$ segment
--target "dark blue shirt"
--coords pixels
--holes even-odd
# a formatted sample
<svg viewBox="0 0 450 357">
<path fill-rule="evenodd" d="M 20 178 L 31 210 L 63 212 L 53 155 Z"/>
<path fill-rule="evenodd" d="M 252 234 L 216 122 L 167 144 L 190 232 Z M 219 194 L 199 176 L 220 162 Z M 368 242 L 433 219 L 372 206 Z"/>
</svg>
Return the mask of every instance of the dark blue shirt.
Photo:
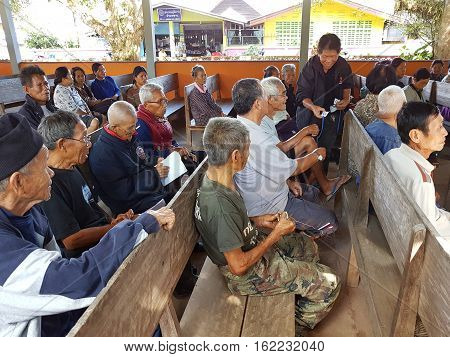
<svg viewBox="0 0 450 357">
<path fill-rule="evenodd" d="M 91 90 L 96 98 L 102 100 L 106 98 L 110 98 L 114 96 L 115 95 L 120 96 L 120 90 L 116 84 L 113 78 L 106 76 L 104 80 L 100 80 L 96 79 L 92 82 L 91 86 Z"/>
<path fill-rule="evenodd" d="M 401 146 L 401 140 L 399 135 L 397 129 L 391 126 L 385 122 L 379 119 L 377 119 L 366 127 L 366 131 L 383 154 L 384 154 L 393 149 L 397 148 Z"/>
</svg>

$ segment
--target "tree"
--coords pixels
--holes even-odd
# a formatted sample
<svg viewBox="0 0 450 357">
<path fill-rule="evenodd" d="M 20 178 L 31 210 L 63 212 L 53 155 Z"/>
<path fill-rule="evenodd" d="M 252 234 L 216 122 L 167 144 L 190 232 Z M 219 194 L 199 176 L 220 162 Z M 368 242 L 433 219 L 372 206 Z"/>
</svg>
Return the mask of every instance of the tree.
<svg viewBox="0 0 450 357">
<path fill-rule="evenodd" d="M 57 48 L 61 47 L 61 46 L 58 42 L 57 38 L 51 35 L 41 34 L 43 33 L 37 32 L 30 32 L 27 37 L 25 42 L 28 48 L 40 49 Z"/>
<path fill-rule="evenodd" d="M 415 39 L 421 39 L 427 45 L 431 47 L 433 59 L 434 58 L 439 44 L 440 31 L 446 0 L 396 0 L 396 13 L 405 19 L 404 30 L 408 38 Z"/>
<path fill-rule="evenodd" d="M 61 3 L 65 3 L 71 11 L 81 17 L 82 21 L 94 30 L 96 34 L 104 38 L 110 44 L 112 55 L 112 59 L 122 61 L 133 61 L 139 59 L 139 53 L 144 34 L 143 16 L 142 9 L 142 0 L 137 0 L 60 0 Z"/>
</svg>

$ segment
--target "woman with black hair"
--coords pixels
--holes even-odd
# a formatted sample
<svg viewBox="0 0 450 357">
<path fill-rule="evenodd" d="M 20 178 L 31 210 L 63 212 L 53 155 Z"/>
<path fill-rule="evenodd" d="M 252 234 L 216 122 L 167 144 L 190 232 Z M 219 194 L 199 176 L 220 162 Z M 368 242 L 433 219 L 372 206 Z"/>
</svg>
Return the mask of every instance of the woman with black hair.
<svg viewBox="0 0 450 357">
<path fill-rule="evenodd" d="M 189 107 L 196 126 L 206 126 L 210 118 L 217 117 L 224 117 L 225 115 L 220 106 L 218 106 L 206 86 L 207 75 L 204 67 L 200 65 L 195 65 L 192 69 L 191 74 L 194 81 L 194 88 L 190 93 L 188 98 L 189 100 Z"/>
<path fill-rule="evenodd" d="M 405 87 L 405 84 L 400 80 L 405 76 L 406 72 L 406 68 L 407 64 L 405 60 L 399 57 L 395 58 L 391 61 L 391 65 L 394 69 L 396 73 L 397 79 L 397 83 L 395 84 L 401 88 Z"/>
<path fill-rule="evenodd" d="M 148 77 L 147 71 L 144 67 L 140 66 L 136 66 L 133 71 L 133 83 L 129 85 L 120 88 L 122 92 L 124 100 L 128 102 L 133 105 L 136 109 L 141 103 L 139 96 L 139 91 L 141 87 L 147 83 Z"/>
<path fill-rule="evenodd" d="M 263 78 L 274 77 L 280 78 L 280 73 L 279 69 L 275 66 L 271 65 L 264 69 L 264 73 Z"/>
<path fill-rule="evenodd" d="M 300 73 L 297 85 L 296 101 L 298 105 L 296 115 L 297 126 L 299 130 L 316 123 L 321 129 L 317 140 L 319 147 L 325 147 L 327 151 L 327 156 L 323 164 L 325 172 L 327 171 L 329 159 L 333 148 L 340 147 L 340 143 L 336 143 L 337 139 L 343 128 L 344 111 L 350 103 L 350 94 L 353 83 L 352 71 L 346 60 L 339 55 L 341 50 L 341 42 L 338 36 L 329 32 L 320 38 L 318 44 L 318 54 L 310 58 Z"/>
<path fill-rule="evenodd" d="M 55 87 L 54 96 L 54 103 L 57 108 L 63 110 L 76 113 L 85 124 L 88 130 L 88 133 L 92 132 L 99 128 L 101 121 L 93 115 L 87 104 L 80 96 L 77 90 L 73 86 L 73 79 L 68 67 L 58 67 L 55 71 L 55 76 L 54 83 Z"/>
<path fill-rule="evenodd" d="M 359 101 L 354 108 L 354 113 L 364 127 L 371 123 L 376 119 L 376 115 L 378 111 L 378 94 L 385 88 L 391 85 L 395 85 L 397 81 L 396 73 L 393 68 L 388 65 L 376 65 L 368 75 L 366 81 L 366 86 L 368 90 L 368 93 L 365 98 Z"/>
<path fill-rule="evenodd" d="M 78 92 L 81 98 L 87 103 L 89 108 L 94 114 L 97 118 L 101 114 L 106 116 L 108 110 L 111 105 L 114 101 L 108 98 L 101 100 L 97 99 L 94 95 L 89 87 L 86 82 L 86 75 L 84 70 L 80 67 L 72 67 L 71 72 L 74 83 L 73 82 L 74 87 Z"/>
</svg>

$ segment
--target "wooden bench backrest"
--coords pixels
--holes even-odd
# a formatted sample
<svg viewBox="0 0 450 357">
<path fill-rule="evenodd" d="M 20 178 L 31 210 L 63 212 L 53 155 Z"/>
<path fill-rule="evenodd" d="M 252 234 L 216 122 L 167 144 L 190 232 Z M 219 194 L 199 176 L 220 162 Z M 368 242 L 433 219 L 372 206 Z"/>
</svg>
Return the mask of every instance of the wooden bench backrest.
<svg viewBox="0 0 450 357">
<path fill-rule="evenodd" d="M 13 104 L 18 102 L 23 103 L 25 99 L 25 94 L 19 78 L 18 76 L 12 78 L 0 79 L 0 103 L 3 103 L 7 107 Z"/>
<path fill-rule="evenodd" d="M 131 253 L 120 267 L 71 331 L 68 336 L 151 336 L 171 298 L 173 290 L 191 254 L 198 236 L 193 217 L 194 208 L 197 190 L 201 182 L 202 173 L 207 164 L 205 159 L 167 206 L 173 209 L 176 215 L 176 222 L 171 232 L 162 231 L 153 234 Z"/>
<path fill-rule="evenodd" d="M 429 82 L 423 91 L 423 95 L 425 99 L 434 104 L 438 104 L 443 106 L 450 107 L 450 83 L 446 83 L 434 81 L 429 81 Z"/>
<path fill-rule="evenodd" d="M 175 97 L 179 97 L 178 92 L 178 73 L 172 73 L 174 74 L 170 74 L 156 77 L 148 80 L 148 82 L 155 83 L 156 83 L 162 86 L 166 95 L 170 92 L 175 91 Z"/>
<path fill-rule="evenodd" d="M 368 179 L 368 184 L 361 183 L 360 194 L 369 196 L 381 225 L 387 241 L 400 272 L 405 276 L 405 268 L 408 264 L 410 245 L 414 227 L 424 226 L 426 230 L 424 257 L 420 269 L 420 292 L 418 312 L 430 336 L 448 336 L 450 332 L 450 327 L 448 323 L 450 314 L 450 304 L 448 298 L 450 291 L 450 285 L 448 281 L 450 262 L 450 256 L 436 239 L 437 233 L 432 225 L 415 202 L 411 199 L 394 174 L 390 171 L 381 153 L 378 149 L 353 113 L 349 111 L 346 116 L 344 133 L 342 162 L 346 162 L 349 156 L 354 161 L 363 180 Z"/>
</svg>

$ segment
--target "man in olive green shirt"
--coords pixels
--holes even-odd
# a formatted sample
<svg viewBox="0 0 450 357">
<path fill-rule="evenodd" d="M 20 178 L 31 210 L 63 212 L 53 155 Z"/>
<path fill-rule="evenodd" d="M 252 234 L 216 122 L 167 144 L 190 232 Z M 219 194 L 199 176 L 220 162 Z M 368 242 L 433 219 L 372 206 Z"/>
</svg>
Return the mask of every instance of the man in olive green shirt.
<svg viewBox="0 0 450 357">
<path fill-rule="evenodd" d="M 340 287 L 339 279 L 330 268 L 318 263 L 318 251 L 316 243 L 299 233 L 293 233 L 296 225 L 288 216 L 286 212 L 249 218 L 242 198 L 234 186 L 233 177 L 235 173 L 243 169 L 247 162 L 250 142 L 248 129 L 239 120 L 227 118 L 214 118 L 209 121 L 204 133 L 203 142 L 208 158 L 208 168 L 198 193 L 195 209 L 195 222 L 203 241 L 208 256 L 217 265 L 227 281 L 229 289 L 234 293 L 244 295 L 273 295 L 281 293 L 294 293 L 298 295 L 296 306 L 296 319 L 301 325 L 312 328 L 330 311 L 339 293 Z M 268 231 L 268 234 L 263 233 L 254 226 Z"/>
</svg>

